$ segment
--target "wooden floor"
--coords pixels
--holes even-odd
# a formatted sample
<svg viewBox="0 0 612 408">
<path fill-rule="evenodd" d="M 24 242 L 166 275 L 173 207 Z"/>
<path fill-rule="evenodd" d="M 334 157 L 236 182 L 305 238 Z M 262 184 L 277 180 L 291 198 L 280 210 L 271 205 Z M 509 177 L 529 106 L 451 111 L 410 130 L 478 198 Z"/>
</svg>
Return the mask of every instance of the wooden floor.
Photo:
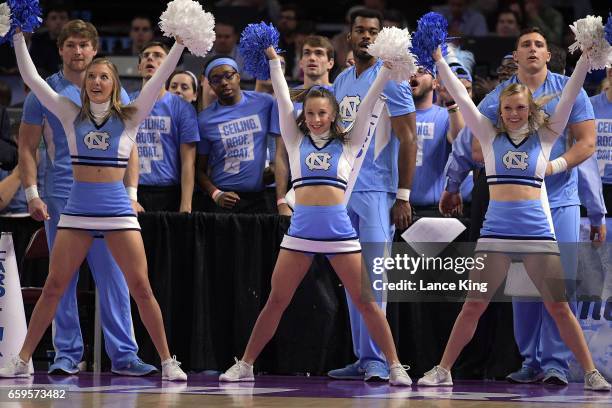
<svg viewBox="0 0 612 408">
<path fill-rule="evenodd" d="M 191 375 L 187 384 L 163 382 L 157 377 L 134 378 L 83 373 L 77 376 L 61 377 L 39 374 L 29 379 L 0 379 L 0 407 L 106 407 L 129 408 L 206 407 L 319 407 L 342 408 L 386 408 L 407 407 L 424 408 L 539 407 L 543 408 L 562 407 L 591 407 L 612 406 L 612 394 L 583 391 L 582 384 L 571 384 L 567 387 L 536 385 L 516 385 L 503 382 L 458 382 L 454 387 L 432 388 L 414 387 L 410 388 L 392 387 L 385 383 L 365 383 L 361 381 L 335 381 L 319 377 L 291 377 L 269 376 L 258 377 L 255 383 L 226 384 L 218 383 L 215 377 L 200 375 Z M 38 390 L 43 389 L 63 390 L 65 399 L 40 399 L 27 398 L 17 401 L 9 399 L 9 391 Z"/>
</svg>

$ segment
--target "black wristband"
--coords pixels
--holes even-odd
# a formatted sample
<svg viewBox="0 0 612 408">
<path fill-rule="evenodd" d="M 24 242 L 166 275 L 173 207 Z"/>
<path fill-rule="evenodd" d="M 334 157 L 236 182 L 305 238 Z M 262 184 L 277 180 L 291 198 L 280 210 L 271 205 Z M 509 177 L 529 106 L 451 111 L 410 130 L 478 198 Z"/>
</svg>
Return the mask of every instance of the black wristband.
<svg viewBox="0 0 612 408">
<path fill-rule="evenodd" d="M 445 106 L 448 107 L 455 105 L 457 103 L 453 100 L 445 102 Z"/>
</svg>

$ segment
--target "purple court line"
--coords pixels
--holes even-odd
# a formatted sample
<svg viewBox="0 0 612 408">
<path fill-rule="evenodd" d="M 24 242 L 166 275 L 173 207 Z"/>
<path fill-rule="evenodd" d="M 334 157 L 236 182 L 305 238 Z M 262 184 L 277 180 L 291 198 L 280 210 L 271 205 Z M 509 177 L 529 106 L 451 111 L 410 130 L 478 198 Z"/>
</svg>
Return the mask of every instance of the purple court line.
<svg viewBox="0 0 612 408">
<path fill-rule="evenodd" d="M 566 387 L 538 385 L 521 385 L 498 381 L 457 381 L 454 387 L 393 387 L 385 383 L 366 383 L 362 381 L 339 381 L 321 377 L 279 376 L 258 376 L 255 383 L 219 383 L 214 375 L 190 374 L 188 384 L 162 382 L 160 376 L 140 377 L 125 377 L 108 374 L 94 375 L 90 373 L 83 373 L 77 376 L 49 376 L 38 372 L 32 379 L 0 379 L 0 388 L 15 386 L 51 385 L 68 388 L 69 392 L 132 393 L 177 393 L 211 395 L 247 395 L 273 397 L 401 399 L 422 400 L 462 400 L 519 403 L 533 402 L 557 404 L 603 403 L 612 404 L 612 393 L 599 393 L 583 390 L 581 383 L 573 383 Z"/>
</svg>

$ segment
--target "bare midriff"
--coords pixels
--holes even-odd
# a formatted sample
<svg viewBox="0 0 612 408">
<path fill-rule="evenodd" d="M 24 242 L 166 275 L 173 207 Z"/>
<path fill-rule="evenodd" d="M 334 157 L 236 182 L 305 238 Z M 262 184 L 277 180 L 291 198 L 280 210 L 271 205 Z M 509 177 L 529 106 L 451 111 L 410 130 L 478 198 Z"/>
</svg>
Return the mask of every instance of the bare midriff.
<svg viewBox="0 0 612 408">
<path fill-rule="evenodd" d="M 512 184 L 499 184 L 495 185 L 489 185 L 490 200 L 499 201 L 513 201 L 536 200 L 540 200 L 541 189 L 536 187 Z"/>
<path fill-rule="evenodd" d="M 336 187 L 324 185 L 316 185 L 314 186 L 306 186 L 295 189 L 296 201 L 295 199 L 296 204 L 310 206 L 329 206 L 342 204 L 344 200 L 344 190 Z"/>
</svg>

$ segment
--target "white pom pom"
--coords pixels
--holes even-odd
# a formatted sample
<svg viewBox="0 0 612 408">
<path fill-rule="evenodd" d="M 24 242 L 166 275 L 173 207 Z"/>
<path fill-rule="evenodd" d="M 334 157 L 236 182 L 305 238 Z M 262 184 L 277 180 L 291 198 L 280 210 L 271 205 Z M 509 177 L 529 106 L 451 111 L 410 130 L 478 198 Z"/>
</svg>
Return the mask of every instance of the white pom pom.
<svg viewBox="0 0 612 408">
<path fill-rule="evenodd" d="M 415 63 L 415 57 L 410 53 L 409 49 L 411 46 L 411 37 L 407 29 L 400 29 L 396 27 L 385 27 L 379 33 L 375 42 L 368 47 L 368 53 L 373 56 L 393 64 L 393 72 L 391 78 L 399 82 L 409 80 L 411 76 L 415 74 L 418 68 Z"/>
<path fill-rule="evenodd" d="M 11 21 L 10 16 L 11 18 L 11 12 L 10 8 L 7 3 L 2 3 L 0 6 L 0 37 L 5 37 L 8 32 L 10 28 Z"/>
<path fill-rule="evenodd" d="M 198 2 L 191 0 L 174 0 L 167 4 L 167 8 L 161 16 L 159 26 L 165 36 L 172 37 L 176 36 L 180 37 L 187 48 L 195 55 L 204 57 L 211 49 L 215 40 L 214 23 L 215 25 L 214 16 L 210 13 L 204 11 Z"/>
<path fill-rule="evenodd" d="M 570 27 L 574 33 L 576 41 L 569 47 L 569 51 L 573 53 L 578 49 L 587 55 L 590 66 L 590 70 L 602 69 L 612 64 L 612 47 L 605 38 L 605 32 L 601 17 L 587 16 L 588 17 L 575 21 Z"/>
</svg>

